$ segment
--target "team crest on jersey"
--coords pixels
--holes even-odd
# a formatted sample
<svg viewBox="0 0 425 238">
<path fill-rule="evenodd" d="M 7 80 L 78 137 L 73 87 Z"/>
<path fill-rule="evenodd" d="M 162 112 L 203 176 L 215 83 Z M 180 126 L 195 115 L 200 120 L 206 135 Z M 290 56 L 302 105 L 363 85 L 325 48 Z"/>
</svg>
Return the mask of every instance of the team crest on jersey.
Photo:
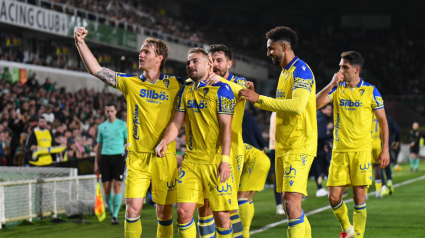
<svg viewBox="0 0 425 238">
<path fill-rule="evenodd" d="M 360 91 L 361 96 L 364 94 L 365 90 L 363 89 L 358 90 Z"/>
<path fill-rule="evenodd" d="M 245 80 L 239 79 L 236 81 L 237 84 L 242 86 L 247 87 L 246 82 Z"/>
<path fill-rule="evenodd" d="M 208 94 L 209 90 L 210 89 L 206 88 L 204 90 L 204 97 Z"/>
<path fill-rule="evenodd" d="M 345 91 L 346 90 L 342 90 L 341 93 L 344 93 Z"/>
<path fill-rule="evenodd" d="M 169 79 L 167 78 L 162 80 L 166 87 L 168 88 L 169 86 Z"/>
</svg>

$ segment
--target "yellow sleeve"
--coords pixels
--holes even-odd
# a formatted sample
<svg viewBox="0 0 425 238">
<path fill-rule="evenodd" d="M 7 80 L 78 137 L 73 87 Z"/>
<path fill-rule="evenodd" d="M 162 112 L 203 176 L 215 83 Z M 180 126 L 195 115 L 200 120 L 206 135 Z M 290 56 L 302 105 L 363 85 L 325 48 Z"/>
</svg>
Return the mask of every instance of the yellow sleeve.
<svg viewBox="0 0 425 238">
<path fill-rule="evenodd" d="M 308 102 L 310 96 L 310 92 L 306 89 L 299 88 L 295 90 L 294 89 L 292 99 L 280 100 L 264 96 L 260 96 L 258 102 L 254 105 L 262 109 L 267 108 L 266 110 L 270 109 L 270 111 L 278 111 L 289 112 L 294 113 L 299 115 L 304 112 L 306 106 Z"/>
</svg>

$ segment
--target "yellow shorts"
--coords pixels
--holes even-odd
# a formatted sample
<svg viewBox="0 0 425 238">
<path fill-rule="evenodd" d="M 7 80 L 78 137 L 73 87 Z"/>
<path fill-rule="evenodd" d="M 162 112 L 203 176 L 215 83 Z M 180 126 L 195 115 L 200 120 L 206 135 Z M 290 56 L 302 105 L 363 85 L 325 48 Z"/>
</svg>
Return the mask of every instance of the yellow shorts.
<svg viewBox="0 0 425 238">
<path fill-rule="evenodd" d="M 209 200 L 211 211 L 226 211 L 235 210 L 238 208 L 237 199 L 237 193 L 235 189 L 232 164 L 230 168 L 231 172 L 230 178 L 224 183 L 219 183 L 219 179 L 217 177 L 218 164 L 200 164 L 183 161 L 177 184 L 177 203 L 197 203 L 197 207 L 202 207 L 207 196 Z"/>
<path fill-rule="evenodd" d="M 246 148 L 245 157 L 245 161 L 242 172 L 240 184 L 239 191 L 260 191 L 264 189 L 264 185 L 271 165 L 270 160 L 264 152 L 257 149 L 245 143 Z"/>
<path fill-rule="evenodd" d="M 177 161 L 175 153 L 168 153 L 162 158 L 156 157 L 155 153 L 151 153 L 135 152 L 129 151 L 127 158 L 127 172 L 125 198 L 144 198 L 151 182 L 152 182 L 152 196 L 154 202 L 163 205 L 168 205 L 176 203 L 177 183 Z"/>
<path fill-rule="evenodd" d="M 276 182 L 276 189 L 278 193 L 287 192 L 291 192 L 300 193 L 308 197 L 307 190 L 307 186 L 308 176 L 314 157 L 309 155 L 303 154 L 285 154 L 284 156 L 276 158 L 275 166 Z"/>
<path fill-rule="evenodd" d="M 372 159 L 371 158 L 372 154 L 371 151 L 360 151 L 356 152 L 333 152 L 332 157 L 331 164 L 329 170 L 329 177 L 327 182 L 327 186 L 344 186 L 348 187 L 355 186 L 367 186 L 372 184 L 372 169 L 373 167 L 371 163 Z"/>
</svg>

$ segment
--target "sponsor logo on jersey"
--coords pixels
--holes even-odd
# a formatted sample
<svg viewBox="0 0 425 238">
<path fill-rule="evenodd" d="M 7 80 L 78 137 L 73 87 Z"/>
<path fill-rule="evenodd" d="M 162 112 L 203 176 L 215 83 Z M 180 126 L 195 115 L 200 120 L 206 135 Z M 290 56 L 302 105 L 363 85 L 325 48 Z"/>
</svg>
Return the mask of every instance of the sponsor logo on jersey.
<svg viewBox="0 0 425 238">
<path fill-rule="evenodd" d="M 339 142 L 339 130 L 341 129 L 340 126 L 340 117 L 338 112 L 337 115 L 335 127 L 335 141 Z"/>
<path fill-rule="evenodd" d="M 232 192 L 232 189 L 231 184 L 230 186 L 227 182 L 226 184 L 226 188 L 225 185 L 222 185 L 221 188 L 221 190 L 219 186 L 217 186 L 217 191 L 220 193 Z M 229 190 L 230 188 L 230 192 Z"/>
<path fill-rule="evenodd" d="M 133 138 L 137 140 L 139 140 L 138 129 L 138 125 L 140 125 L 139 120 L 139 107 L 136 103 L 133 115 L 134 116 L 133 119 Z"/>
<path fill-rule="evenodd" d="M 296 169 L 291 167 L 293 166 L 292 165 L 288 168 L 286 168 L 284 173 L 285 175 L 289 175 L 293 172 L 291 171 L 294 171 L 294 177 L 296 174 Z"/>
<path fill-rule="evenodd" d="M 177 178 L 176 178 L 174 182 L 172 180 L 170 184 L 169 183 L 168 181 L 167 183 L 167 187 L 170 189 L 172 189 L 176 187 L 176 186 L 179 181 Z"/>
<path fill-rule="evenodd" d="M 351 101 L 353 100 L 347 100 L 341 99 L 340 102 L 339 106 L 344 107 L 346 111 L 347 110 L 356 110 L 358 108 L 363 106 L 363 103 L 359 100 Z"/>
<path fill-rule="evenodd" d="M 160 93 L 158 93 L 154 90 L 150 90 L 142 89 L 141 88 L 139 96 L 142 98 L 146 98 L 148 100 L 145 100 L 149 103 L 161 104 L 161 101 L 168 101 L 169 99 L 169 95 L 167 95 L 165 91 L 160 91 Z"/>
<path fill-rule="evenodd" d="M 371 164 L 369 162 L 366 164 L 368 165 L 364 164 L 363 169 L 361 163 L 359 166 L 362 171 L 364 170 L 368 170 L 369 169 Z"/>
<path fill-rule="evenodd" d="M 193 151 L 193 134 L 191 124 L 189 121 L 189 144 L 188 149 L 192 151 Z"/>
<path fill-rule="evenodd" d="M 196 113 L 198 113 L 201 111 L 198 111 L 208 107 L 207 102 L 206 102 L 203 100 L 202 99 L 199 103 L 195 100 L 188 100 L 187 104 L 187 108 L 190 109 L 194 109 L 192 110 Z"/>
</svg>

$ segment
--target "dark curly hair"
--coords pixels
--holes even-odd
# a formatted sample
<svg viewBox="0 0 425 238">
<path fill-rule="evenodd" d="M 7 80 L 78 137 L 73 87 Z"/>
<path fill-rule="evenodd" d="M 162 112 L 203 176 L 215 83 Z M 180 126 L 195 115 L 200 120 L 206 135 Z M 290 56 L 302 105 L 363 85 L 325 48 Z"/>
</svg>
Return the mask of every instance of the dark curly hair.
<svg viewBox="0 0 425 238">
<path fill-rule="evenodd" d="M 233 58 L 233 54 L 231 50 L 225 45 L 221 44 L 214 44 L 209 47 L 207 51 L 208 51 L 209 54 L 212 54 L 216 52 L 224 52 L 225 56 L 228 60 L 232 60 Z"/>
<path fill-rule="evenodd" d="M 272 29 L 266 33 L 266 38 L 271 40 L 274 41 L 279 41 L 281 40 L 289 42 L 290 46 L 292 50 L 295 50 L 296 46 L 297 46 L 298 40 L 296 33 L 291 28 L 282 26 L 280 26 L 273 29 Z"/>
<path fill-rule="evenodd" d="M 361 68 L 363 68 L 364 62 L 364 60 L 360 53 L 355 51 L 346 51 L 341 54 L 341 58 L 346 60 L 353 66 L 358 66 Z"/>
</svg>

